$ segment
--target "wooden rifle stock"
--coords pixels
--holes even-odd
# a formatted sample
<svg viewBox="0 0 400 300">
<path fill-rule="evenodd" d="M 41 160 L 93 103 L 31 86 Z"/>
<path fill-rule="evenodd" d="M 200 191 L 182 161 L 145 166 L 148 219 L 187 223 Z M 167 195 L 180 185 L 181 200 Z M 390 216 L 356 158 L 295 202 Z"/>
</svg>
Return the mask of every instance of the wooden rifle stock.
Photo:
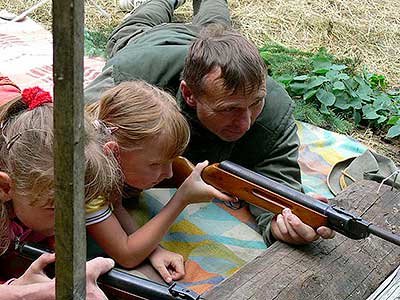
<svg viewBox="0 0 400 300">
<path fill-rule="evenodd" d="M 228 161 L 208 165 L 202 172 L 201 176 L 204 181 L 222 191 L 246 201 L 254 205 L 276 214 L 281 213 L 283 209 L 288 208 L 305 223 L 315 229 L 321 226 L 326 226 L 352 239 L 362 239 L 367 237 L 371 233 L 395 244 L 400 245 L 400 236 L 384 230 L 341 208 L 322 202 L 250 170 Z M 174 160 L 173 166 L 174 174 L 174 182 L 178 186 L 188 177 L 194 168 L 190 161 L 182 157 L 179 157 Z"/>
</svg>

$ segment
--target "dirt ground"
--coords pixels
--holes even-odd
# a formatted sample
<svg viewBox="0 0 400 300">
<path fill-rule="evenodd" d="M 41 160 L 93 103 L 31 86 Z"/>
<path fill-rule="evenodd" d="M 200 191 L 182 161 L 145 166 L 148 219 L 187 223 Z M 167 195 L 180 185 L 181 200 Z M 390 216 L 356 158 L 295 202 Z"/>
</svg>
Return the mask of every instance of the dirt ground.
<svg viewBox="0 0 400 300">
<path fill-rule="evenodd" d="M 400 88 L 400 14 L 396 13 L 400 5 L 400 0 L 241 0 L 228 0 L 234 26 L 260 47 L 267 41 L 280 43 L 287 47 L 292 47 L 307 51 L 312 51 L 324 47 L 337 57 L 349 57 L 361 61 L 367 67 L 369 71 L 384 75 L 392 88 Z M 85 7 L 86 27 L 90 29 L 97 29 L 114 27 L 119 24 L 126 13 L 119 9 L 118 0 L 88 0 Z M 390 157 L 400 164 L 400 138 L 388 140 L 378 133 L 374 133 L 369 129 L 359 129 L 352 135 L 376 151 Z M 35 4 L 39 0 L 0 0 L 0 9 L 6 9 L 11 12 L 19 13 Z M 30 16 L 49 30 L 51 29 L 51 0 L 35 11 Z M 177 20 L 189 22 L 192 12 L 192 2 L 188 0 L 186 4 L 177 10 L 175 15 Z M 96 6 L 101 7 L 110 17 L 103 15 Z"/>
<path fill-rule="evenodd" d="M 400 138 L 391 139 L 386 139 L 383 133 L 381 135 L 374 133 L 369 129 L 358 129 L 351 135 L 356 139 L 373 150 L 378 153 L 386 156 L 392 159 L 399 168 L 400 166 Z"/>
</svg>

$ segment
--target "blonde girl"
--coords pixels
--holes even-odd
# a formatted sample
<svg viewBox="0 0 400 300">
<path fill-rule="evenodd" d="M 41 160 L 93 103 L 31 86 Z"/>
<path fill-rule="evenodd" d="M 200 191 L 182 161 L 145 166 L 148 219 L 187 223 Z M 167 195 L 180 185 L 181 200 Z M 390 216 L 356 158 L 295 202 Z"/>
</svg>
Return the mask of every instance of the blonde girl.
<svg viewBox="0 0 400 300">
<path fill-rule="evenodd" d="M 0 109 L 0 128 L 1 132 L 0 143 L 0 209 L 0 254 L 4 253 L 13 241 L 17 240 L 28 241 L 38 241 L 54 234 L 54 209 L 53 188 L 54 184 L 53 169 L 53 106 L 51 97 L 49 93 L 37 87 L 23 90 L 22 95 L 4 105 Z M 99 200 L 108 198 L 112 191 L 118 190 L 120 181 L 118 167 L 115 160 L 105 155 L 97 132 L 91 124 L 86 121 L 85 126 L 85 181 L 85 200 L 89 209 L 87 220 L 87 224 L 92 224 L 94 219 L 101 221 L 101 215 L 111 214 L 108 202 Z"/>
<path fill-rule="evenodd" d="M 150 188 L 167 178 L 172 177 L 172 162 L 175 157 L 182 154 L 188 143 L 189 137 L 189 125 L 179 110 L 174 99 L 167 93 L 143 81 L 130 81 L 121 83 L 105 92 L 98 102 L 89 106 L 88 110 L 104 133 L 109 134 L 109 140 L 105 145 L 105 152 L 112 152 L 119 161 L 125 183 L 131 189 L 138 191 Z M 183 260 L 181 256 L 167 251 L 157 245 L 181 211 L 190 203 L 209 201 L 215 197 L 228 201 L 234 200 L 201 181 L 200 172 L 209 163 L 205 162 L 197 165 L 194 171 L 181 186 L 170 201 L 159 213 L 143 226 L 135 231 L 122 209 L 117 213 L 103 222 L 88 226 L 88 232 L 104 250 L 122 266 L 130 268 L 136 266 L 149 256 L 150 261 L 166 282 L 179 279 L 184 275 Z M 113 201 L 120 202 L 120 198 Z"/>
</svg>

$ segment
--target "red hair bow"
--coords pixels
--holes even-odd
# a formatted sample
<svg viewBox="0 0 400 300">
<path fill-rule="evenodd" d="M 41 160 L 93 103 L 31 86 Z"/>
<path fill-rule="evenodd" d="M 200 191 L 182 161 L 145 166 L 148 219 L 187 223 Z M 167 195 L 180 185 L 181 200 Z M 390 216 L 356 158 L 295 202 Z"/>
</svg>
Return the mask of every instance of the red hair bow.
<svg viewBox="0 0 400 300">
<path fill-rule="evenodd" d="M 52 98 L 49 92 L 45 91 L 42 89 L 36 86 L 37 87 L 28 88 L 23 90 L 22 94 L 22 98 L 23 102 L 27 105 L 29 110 L 31 110 L 45 103 L 49 103 L 53 102 Z"/>
</svg>

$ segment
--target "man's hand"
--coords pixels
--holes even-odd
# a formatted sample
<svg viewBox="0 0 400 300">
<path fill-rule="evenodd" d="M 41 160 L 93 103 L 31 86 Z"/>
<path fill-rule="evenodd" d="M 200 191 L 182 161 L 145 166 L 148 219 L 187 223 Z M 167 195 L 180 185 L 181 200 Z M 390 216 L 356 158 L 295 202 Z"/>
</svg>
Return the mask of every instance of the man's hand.
<svg viewBox="0 0 400 300">
<path fill-rule="evenodd" d="M 15 285 L 25 285 L 39 283 L 48 282 L 52 280 L 45 274 L 44 269 L 47 265 L 55 262 L 55 253 L 51 254 L 43 254 L 36 260 L 32 263 L 22 276 L 15 280 L 12 284 Z"/>
<path fill-rule="evenodd" d="M 87 262 L 86 267 L 86 300 L 106 300 L 108 299 L 102 290 L 98 287 L 97 282 L 98 277 L 103 274 L 107 272 L 112 268 L 113 268 L 115 264 L 113 260 L 109 258 L 97 257 Z"/>
<path fill-rule="evenodd" d="M 184 267 L 184 260 L 182 256 L 176 253 L 166 250 L 159 246 L 152 253 L 149 257 L 149 259 L 154 268 L 158 271 L 161 276 L 167 283 L 171 283 L 174 280 L 178 280 L 182 278 L 185 274 Z"/>
<path fill-rule="evenodd" d="M 319 227 L 316 231 L 311 227 L 305 224 L 295 215 L 290 211 L 292 210 L 285 208 L 282 213 L 278 215 L 272 220 L 271 229 L 273 236 L 278 240 L 291 244 L 307 244 L 313 242 L 321 237 L 325 239 L 330 239 L 334 237 L 335 233 L 330 229 L 326 227 Z"/>
</svg>

